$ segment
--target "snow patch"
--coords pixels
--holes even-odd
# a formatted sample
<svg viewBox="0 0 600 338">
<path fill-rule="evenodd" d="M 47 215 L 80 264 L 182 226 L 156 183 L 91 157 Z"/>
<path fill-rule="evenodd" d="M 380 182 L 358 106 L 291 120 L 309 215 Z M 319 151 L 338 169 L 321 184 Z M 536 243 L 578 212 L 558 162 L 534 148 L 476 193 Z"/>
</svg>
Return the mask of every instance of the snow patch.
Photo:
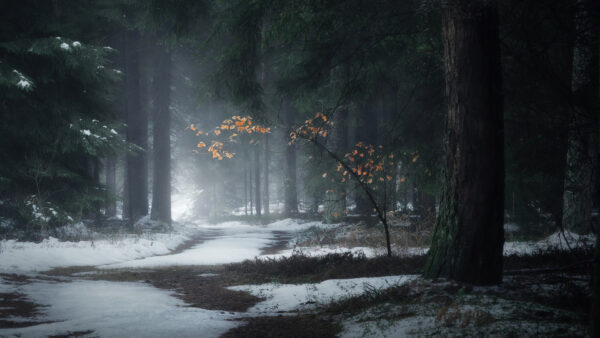
<svg viewBox="0 0 600 338">
<path fill-rule="evenodd" d="M 272 283 L 256 285 L 246 285 L 227 287 L 231 290 L 248 292 L 254 296 L 266 298 L 266 300 L 250 308 L 248 312 L 265 313 L 280 311 L 291 311 L 299 309 L 309 309 L 335 301 L 350 297 L 355 297 L 370 291 L 377 291 L 404 284 L 418 277 L 415 275 L 400 275 L 398 276 L 373 277 L 346 279 L 333 279 L 314 284 L 284 284 Z"/>
<path fill-rule="evenodd" d="M 85 266 L 114 263 L 156 255 L 165 255 L 189 238 L 182 234 L 150 234 L 142 237 L 131 235 L 118 239 L 112 240 L 82 241 L 76 242 L 66 241 L 62 242 L 55 238 L 51 237 L 39 243 L 25 242 L 20 242 L 13 240 L 4 240 L 0 242 L 2 249 L 0 256 L 0 273 L 18 272 L 45 271 L 56 267 L 75 266 Z"/>
<path fill-rule="evenodd" d="M 172 296 L 170 292 L 154 288 L 141 283 L 108 282 L 104 281 L 83 281 L 78 280 L 68 283 L 57 283 L 41 282 L 15 287 L 14 291 L 26 294 L 33 302 L 49 306 L 42 309 L 46 313 L 35 320 L 52 322 L 23 328 L 0 329 L 0 336 L 15 336 L 38 337 L 64 334 L 71 332 L 93 330 L 92 336 L 112 337 L 217 337 L 239 324 L 231 320 L 235 314 L 189 307 L 182 301 Z"/>
</svg>

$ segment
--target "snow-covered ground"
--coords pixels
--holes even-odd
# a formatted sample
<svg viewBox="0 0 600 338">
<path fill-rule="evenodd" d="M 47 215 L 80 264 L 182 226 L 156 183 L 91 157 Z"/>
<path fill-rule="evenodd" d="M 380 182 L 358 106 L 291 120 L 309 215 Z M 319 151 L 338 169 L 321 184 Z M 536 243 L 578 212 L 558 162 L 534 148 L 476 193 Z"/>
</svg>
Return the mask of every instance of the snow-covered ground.
<svg viewBox="0 0 600 338">
<path fill-rule="evenodd" d="M 198 231 L 205 231 L 218 232 L 218 236 L 206 240 L 179 254 L 149 257 L 142 259 L 125 261 L 118 263 L 102 265 L 101 268 L 142 268 L 165 266 L 190 265 L 208 265 L 233 263 L 255 258 L 261 256 L 261 249 L 269 246 L 278 240 L 277 236 L 284 233 L 292 237 L 299 231 L 315 226 L 319 226 L 321 222 L 300 222 L 290 219 L 286 219 L 262 226 L 245 224 L 240 222 L 225 222 L 214 225 L 197 223 Z"/>
<path fill-rule="evenodd" d="M 401 275 L 399 276 L 372 277 L 364 278 L 342 279 L 333 279 L 314 284 L 287 284 L 271 283 L 256 285 L 245 285 L 229 287 L 229 289 L 239 291 L 246 291 L 258 297 L 264 297 L 266 300 L 257 304 L 248 311 L 261 314 L 281 311 L 304 310 L 313 308 L 318 305 L 322 305 L 348 297 L 358 296 L 366 292 L 383 290 L 392 287 L 401 285 L 418 277 L 411 275 Z"/>
<path fill-rule="evenodd" d="M 299 231 L 315 226 L 320 226 L 321 222 L 302 222 L 291 219 L 286 219 L 263 226 L 250 225 L 239 222 L 228 222 L 217 224 L 210 224 L 200 221 L 177 227 L 172 234 L 151 233 L 139 235 L 121 235 L 111 239 L 76 241 L 60 241 L 55 238 L 50 238 L 38 243 L 7 240 L 0 241 L 0 273 L 20 273 L 45 271 L 57 267 L 80 266 L 99 266 L 103 268 L 121 268 L 150 267 L 174 265 L 204 265 L 240 262 L 247 259 L 253 259 L 261 254 L 261 249 L 277 241 L 279 235 L 284 234 L 292 238 Z M 205 237 L 204 241 L 181 253 L 172 255 L 166 255 L 181 244 L 195 236 L 200 238 Z"/>
<path fill-rule="evenodd" d="M 593 246 L 595 241 L 595 235 L 580 235 L 567 231 L 557 232 L 537 242 L 530 241 L 520 242 L 505 242 L 504 247 L 504 255 L 530 255 L 540 251 L 548 250 L 550 249 L 565 250 L 586 246 Z"/>
<path fill-rule="evenodd" d="M 345 338 L 362 337 L 391 337 L 420 336 L 435 337 L 439 336 L 450 337 L 503 337 L 507 336 L 526 337 L 549 337 L 553 336 L 576 337 L 585 336 L 586 327 L 578 321 L 578 314 L 561 309 L 519 299 L 524 297 L 504 298 L 496 296 L 493 291 L 503 294 L 509 294 L 516 288 L 512 285 L 508 287 L 498 286 L 476 288 L 477 291 L 472 294 L 459 295 L 449 294 L 453 299 L 453 303 L 445 305 L 435 301 L 431 302 L 410 293 L 406 304 L 397 304 L 385 303 L 376 305 L 342 321 L 343 329 L 340 336 Z M 418 278 L 414 289 L 429 288 L 436 285 Z M 437 287 L 437 292 L 444 293 L 440 289 L 450 284 L 442 281 Z M 553 288 L 553 286 L 540 282 L 540 286 Z"/>
<path fill-rule="evenodd" d="M 57 267 L 76 266 L 90 266 L 113 263 L 138 259 L 144 257 L 166 254 L 189 238 L 186 234 L 180 233 L 168 234 L 128 235 L 113 239 L 106 239 L 94 241 L 81 241 L 75 242 L 59 240 L 51 237 L 39 243 L 25 242 L 19 242 L 12 240 L 5 240 L 0 242 L 0 273 L 15 273 L 43 271 Z"/>
<path fill-rule="evenodd" d="M 182 265 L 208 265 L 240 262 L 247 259 L 268 259 L 286 257 L 299 253 L 309 256 L 321 256 L 333 253 L 350 252 L 355 255 L 364 254 L 367 258 L 385 254 L 384 248 L 358 247 L 349 248 L 337 246 L 295 246 L 295 240 L 299 233 L 313 227 L 324 228 L 340 227 L 340 225 L 327 225 L 317 221 L 306 222 L 290 219 L 285 219 L 263 226 L 246 224 L 239 222 L 227 222 L 216 224 L 210 224 L 200 221 L 177 227 L 172 234 L 161 234 L 123 235 L 113 238 L 72 242 L 50 238 L 38 243 L 7 240 L 0 241 L 0 272 L 36 272 L 48 270 L 56 267 L 79 266 L 99 266 L 103 268 L 131 268 Z M 564 249 L 593 244 L 594 236 L 581 236 L 568 232 L 564 234 L 558 232 L 538 242 L 505 242 L 504 255 L 524 255 L 551 248 Z M 274 254 L 260 255 L 263 249 L 276 243 L 283 236 L 290 239 L 288 247 Z M 426 254 L 428 247 L 394 247 L 395 253 L 404 256 Z M 180 253 L 168 255 L 173 249 L 195 236 L 203 239 L 198 244 Z"/>
<path fill-rule="evenodd" d="M 197 221 L 179 227 L 171 234 L 124 235 L 117 238 L 91 241 L 65 242 L 50 238 L 40 243 L 0 241 L 0 273 L 15 273 L 28 275 L 32 282 L 17 284 L 0 278 L 0 293 L 21 293 L 32 302 L 43 305 L 40 316 L 33 319 L 40 324 L 24 328 L 0 329 L 0 336 L 16 336 L 35 337 L 91 330 L 93 336 L 110 337 L 195 336 L 216 337 L 240 323 L 233 320 L 248 316 L 273 314 L 282 311 L 307 310 L 342 298 L 385 289 L 415 280 L 417 276 L 394 276 L 325 281 L 313 284 L 270 284 L 234 286 L 229 289 L 248 292 L 266 300 L 257 304 L 247 313 L 229 313 L 188 307 L 168 291 L 160 290 L 143 283 L 132 283 L 82 280 L 77 276 L 50 281 L 35 274 L 55 267 L 78 266 L 96 266 L 104 269 L 216 264 L 239 262 L 249 258 L 270 259 L 293 255 L 300 252 L 311 257 L 349 251 L 356 255 L 363 254 L 368 257 L 384 254 L 383 250 L 366 247 L 295 247 L 295 239 L 303 232 L 313 227 L 332 229 L 340 226 L 286 219 L 262 226 L 233 222 L 210 224 Z M 434 327 L 435 315 L 413 316 L 383 325 L 376 314 L 365 313 L 358 317 L 345 320 L 343 336 L 353 337 L 363 335 L 366 321 L 376 325 L 367 332 L 392 336 L 399 332 L 420 332 L 421 328 Z M 504 254 L 527 254 L 550 248 L 567 249 L 564 235 L 556 233 L 538 242 L 506 242 Z M 593 237 L 565 233 L 571 247 L 590 244 Z M 289 239 L 288 248 L 274 254 L 261 255 L 262 249 L 279 243 Z M 396 252 L 406 255 L 424 254 L 428 248 L 396 248 Z M 168 253 L 186 241 L 192 239 L 199 242 L 195 245 L 174 255 Z M 31 318 L 7 318 L 12 322 L 31 321 Z"/>
<path fill-rule="evenodd" d="M 2 280 L 0 291 L 6 293 L 16 292 L 26 295 L 28 299 L 38 304 L 44 305 L 41 316 L 34 318 L 3 318 L 17 322 L 48 322 L 28 327 L 0 329 L 0 337 L 41 337 L 78 332 L 94 331 L 89 336 L 113 337 L 217 337 L 238 324 L 230 321 L 236 314 L 201 309 L 188 306 L 180 300 L 172 296 L 170 292 L 154 288 L 142 283 L 134 283 L 76 280 L 71 282 L 61 283 L 39 281 L 23 285 L 11 285 Z"/>
</svg>

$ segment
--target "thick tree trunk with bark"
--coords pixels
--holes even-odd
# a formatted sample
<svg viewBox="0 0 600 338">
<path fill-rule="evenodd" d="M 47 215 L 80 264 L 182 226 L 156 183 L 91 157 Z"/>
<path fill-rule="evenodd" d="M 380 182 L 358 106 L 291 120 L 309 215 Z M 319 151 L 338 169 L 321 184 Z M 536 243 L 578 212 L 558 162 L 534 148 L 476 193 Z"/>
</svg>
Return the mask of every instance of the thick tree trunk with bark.
<svg viewBox="0 0 600 338">
<path fill-rule="evenodd" d="M 154 58 L 154 76 L 152 89 L 154 102 L 153 109 L 153 177 L 152 203 L 151 218 L 165 224 L 171 225 L 171 161 L 170 138 L 170 108 L 171 66 L 171 54 L 167 51 L 165 46 L 156 46 Z"/>
<path fill-rule="evenodd" d="M 291 106 L 288 103 L 285 108 L 284 114 L 285 124 L 284 140 L 286 145 L 285 162 L 285 166 L 283 182 L 284 198 L 284 214 L 288 216 L 298 214 L 297 183 L 296 160 L 296 148 L 294 143 L 288 144 L 291 140 L 289 136 L 290 131 L 294 128 L 295 121 L 294 120 L 295 116 Z"/>
<path fill-rule="evenodd" d="M 592 24 L 592 0 L 579 0 L 575 16 L 576 36 L 573 51 L 573 62 L 571 87 L 573 95 L 573 107 L 570 112 L 569 123 L 563 203 L 562 227 L 566 229 L 582 233 L 592 230 L 592 217 L 593 197 L 595 193 L 596 180 L 594 171 L 596 167 L 596 128 L 594 108 L 596 104 L 598 79 L 593 75 L 597 73 L 597 50 L 594 46 L 598 35 Z"/>
<path fill-rule="evenodd" d="M 255 199 L 256 215 L 261 216 L 261 194 L 260 171 L 260 149 L 257 145 L 254 148 L 254 176 L 255 184 Z"/>
<path fill-rule="evenodd" d="M 497 9 L 494 2 L 484 1 L 450 0 L 443 8 L 443 32 L 446 93 L 448 104 L 448 114 L 446 124 L 446 157 L 443 195 L 432 241 L 424 273 L 426 277 L 433 278 L 443 276 L 456 280 L 479 285 L 500 283 L 502 279 L 503 221 L 503 192 L 504 174 L 503 151 L 503 122 L 501 84 L 501 69 Z"/>
<path fill-rule="evenodd" d="M 592 296 L 592 303 L 590 317 L 590 337 L 600 337 L 600 320 L 597 319 L 600 318 L 600 217 L 597 218 L 596 225 L 596 244 L 591 287 L 593 295 Z M 597 111 L 598 125 L 598 131 L 600 131 L 600 110 Z M 600 156 L 600 136 L 597 146 L 597 155 Z M 597 170 L 597 182 L 600 182 L 600 170 Z M 596 192 L 600 196 L 600 185 L 597 185 Z"/>
<path fill-rule="evenodd" d="M 140 93 L 141 87 L 139 47 L 140 49 L 140 38 L 138 33 L 133 31 L 128 31 L 126 41 L 124 48 L 125 68 L 125 80 L 127 127 L 127 141 L 136 145 L 140 148 L 137 152 L 127 154 L 127 191 L 128 209 L 124 213 L 131 222 L 135 222 L 140 218 L 148 214 L 148 177 L 147 156 L 146 152 L 148 143 L 148 120 L 147 113 L 142 107 Z"/>
<path fill-rule="evenodd" d="M 596 224 L 596 244 L 591 286 L 592 292 L 592 302 L 590 316 L 590 337 L 600 337 L 600 313 L 600 217 L 597 217 Z M 596 101 L 597 105 L 595 110 L 597 122 L 596 127 L 596 131 L 598 134 L 596 141 L 596 151 L 597 159 L 600 159 L 600 109 L 597 108 L 600 106 L 600 85 L 596 89 Z M 600 197 L 600 169 L 597 161 L 596 174 L 596 189 L 597 197 Z M 596 62 L 597 67 L 595 75 L 597 79 L 598 83 L 600 83 L 600 57 L 597 57 Z M 596 40 L 595 48 L 598 56 L 600 56 L 600 42 Z M 600 18 L 597 18 L 593 21 L 596 31 L 600 25 Z M 596 2 L 595 13 L 599 14 L 600 10 L 600 6 Z"/>
</svg>

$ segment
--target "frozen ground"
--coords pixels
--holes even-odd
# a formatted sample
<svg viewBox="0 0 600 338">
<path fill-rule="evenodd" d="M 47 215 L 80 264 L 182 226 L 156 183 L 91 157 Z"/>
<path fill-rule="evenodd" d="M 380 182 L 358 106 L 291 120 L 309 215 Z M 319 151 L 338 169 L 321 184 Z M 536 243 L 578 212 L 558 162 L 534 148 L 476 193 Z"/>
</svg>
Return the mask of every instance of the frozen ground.
<svg viewBox="0 0 600 338">
<path fill-rule="evenodd" d="M 144 268 L 179 265 L 208 265 L 232 263 L 254 258 L 265 259 L 278 258 L 300 253 L 310 256 L 321 256 L 333 253 L 351 252 L 355 255 L 364 254 L 367 258 L 385 254 L 384 248 L 360 247 L 349 248 L 335 245 L 321 246 L 296 246 L 295 241 L 299 234 L 313 228 L 343 228 L 339 225 L 326 225 L 319 222 L 302 222 L 290 219 L 286 219 L 262 226 L 250 225 L 239 222 L 228 222 L 217 224 L 210 224 L 201 222 L 189 223 L 185 226 L 178 226 L 172 234 L 161 234 L 122 235 L 107 239 L 72 242 L 50 238 L 38 243 L 7 240 L 0 241 L 0 273 L 16 272 L 21 273 L 43 271 L 58 267 L 81 266 L 98 266 L 104 269 L 117 268 Z M 538 242 L 505 242 L 504 255 L 524 255 L 551 248 L 563 249 L 593 244 L 594 236 L 582 236 L 568 232 L 562 233 L 558 232 Z M 425 254 L 429 248 L 423 247 L 394 247 L 395 254 L 406 256 Z M 193 238 L 198 239 L 196 244 L 178 254 L 169 254 L 173 249 Z M 275 253 L 265 254 L 263 250 L 278 243 L 281 242 Z"/>
<path fill-rule="evenodd" d="M 23 285 L 12 285 L 3 280 L 2 293 L 18 292 L 26 295 L 30 301 L 44 306 L 42 315 L 33 319 L 37 322 L 48 322 L 23 328 L 0 329 L 0 336 L 43 337 L 62 334 L 93 331 L 90 336 L 114 337 L 217 337 L 236 325 L 231 319 L 235 314 L 189 307 L 180 300 L 172 296 L 170 292 L 154 288 L 142 283 L 132 283 L 76 280 L 67 283 L 39 281 Z M 24 322 L 31 321 L 33 318 L 4 318 L 11 321 Z"/>
<path fill-rule="evenodd" d="M 235 222 L 212 224 L 194 222 L 179 227 L 171 234 L 125 235 L 118 237 L 93 241 L 63 242 L 51 238 L 40 243 L 0 241 L 0 273 L 6 277 L 0 280 L 0 294 L 19 294 L 29 301 L 42 306 L 37 316 L 1 318 L 13 322 L 37 322 L 29 327 L 0 329 L 0 336 L 40 337 L 55 334 L 90 332 L 91 336 L 112 337 L 193 336 L 216 337 L 240 323 L 234 319 L 300 310 L 313 310 L 326 303 L 366 292 L 376 294 L 381 290 L 415 281 L 416 276 L 397 276 L 328 280 L 313 284 L 281 284 L 275 283 L 235 286 L 228 289 L 247 292 L 266 299 L 254 306 L 246 313 L 236 313 L 208 310 L 188 306 L 168 291 L 157 289 L 144 282 L 117 282 L 84 280 L 85 274 L 50 279 L 38 273 L 57 267 L 92 266 L 106 271 L 122 268 L 139 268 L 150 269 L 180 265 L 209 265 L 238 262 L 248 259 L 273 259 L 301 252 L 309 256 L 318 256 L 349 251 L 356 255 L 374 256 L 384 253 L 381 249 L 366 247 L 345 248 L 333 246 L 321 247 L 295 247 L 296 237 L 314 227 L 332 229 L 340 226 L 286 219 L 263 226 L 251 225 Z M 437 316 L 433 309 L 418 309 L 414 307 L 409 311 L 420 314 L 392 320 L 381 318 L 381 309 L 373 308 L 343 322 L 343 336 L 352 337 L 364 335 L 393 336 L 399 332 L 435 334 Z M 557 233 L 539 242 L 509 242 L 505 244 L 504 254 L 526 254 L 549 248 L 567 249 L 566 237 Z M 593 238 L 566 233 L 570 247 L 589 244 Z M 423 254 L 428 248 L 396 248 L 398 252 L 408 255 Z M 511 318 L 512 313 L 499 311 L 490 314 L 496 318 Z M 27 282 L 14 282 L 7 276 L 24 276 Z M 539 328 L 526 323 L 524 329 L 533 334 Z M 502 326 L 494 324 L 495 329 L 486 333 L 502 332 Z M 187 242 L 190 246 L 173 253 L 174 249 Z M 478 309 L 469 304 L 460 311 Z M 275 248 L 270 254 L 264 254 L 264 248 Z M 396 313 L 402 313 L 403 309 L 395 309 Z"/>
<path fill-rule="evenodd" d="M 15 273 L 44 271 L 55 267 L 76 266 L 88 266 L 126 261 L 154 255 L 165 255 L 189 238 L 187 234 L 179 233 L 174 234 L 128 235 L 113 239 L 107 239 L 94 241 L 64 242 L 52 237 L 39 243 L 23 242 L 17 242 L 13 240 L 7 240 L 0 242 L 0 272 L 7 273 Z"/>
<path fill-rule="evenodd" d="M 201 222 L 189 223 L 185 226 L 178 226 L 173 233 L 165 234 L 120 235 L 110 239 L 88 240 L 75 242 L 69 241 L 60 241 L 55 238 L 50 238 L 38 243 L 7 240 L 0 241 L 0 273 L 20 273 L 45 271 L 58 267 L 81 266 L 100 266 L 104 268 L 118 268 L 151 267 L 177 265 L 195 265 L 231 263 L 253 258 L 261 254 L 261 249 L 275 243 L 282 234 L 292 239 L 298 231 L 314 226 L 320 226 L 319 222 L 303 222 L 287 219 L 264 226 L 250 225 L 239 222 L 227 222 L 214 225 Z M 166 255 L 191 238 L 199 238 L 200 243 L 178 254 Z"/>
<path fill-rule="evenodd" d="M 320 283 L 312 284 L 286 284 L 272 283 L 257 285 L 247 285 L 228 287 L 232 290 L 243 291 L 248 292 L 258 297 L 266 298 L 266 300 L 257 304 L 249 310 L 250 312 L 263 313 L 272 313 L 281 311 L 304 310 L 314 308 L 315 306 L 322 305 L 344 298 L 360 295 L 367 291 L 382 290 L 395 286 L 401 285 L 418 277 L 409 275 L 404 275 L 400 276 L 394 276 L 327 280 Z"/>
</svg>

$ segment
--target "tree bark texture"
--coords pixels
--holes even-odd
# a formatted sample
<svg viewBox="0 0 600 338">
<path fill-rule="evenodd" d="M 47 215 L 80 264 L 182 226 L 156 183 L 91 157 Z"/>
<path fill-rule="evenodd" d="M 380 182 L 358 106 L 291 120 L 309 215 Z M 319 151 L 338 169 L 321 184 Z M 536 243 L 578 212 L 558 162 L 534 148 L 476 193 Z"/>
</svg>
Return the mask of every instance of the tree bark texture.
<svg viewBox="0 0 600 338">
<path fill-rule="evenodd" d="M 478 285 L 496 284 L 502 281 L 502 255 L 504 239 L 503 226 L 503 187 L 504 181 L 503 136 L 503 120 L 501 86 L 501 68 L 498 29 L 498 17 L 495 3 L 488 1 L 451 0 L 443 7 L 443 37 L 446 92 L 448 107 L 446 126 L 446 152 L 443 195 L 431 245 L 424 272 L 425 277 L 434 278 L 442 276 L 452 279 Z"/>
<path fill-rule="evenodd" d="M 153 109 L 153 179 L 152 202 L 151 218 L 167 225 L 171 225 L 171 162 L 170 139 L 170 108 L 171 66 L 171 56 L 164 46 L 157 45 L 155 49 L 154 62 L 154 76 L 152 89 L 154 102 Z"/>
<path fill-rule="evenodd" d="M 139 50 L 140 46 L 140 38 L 138 33 L 133 31 L 127 31 L 127 42 L 124 47 L 125 67 L 127 127 L 127 141 L 136 145 L 141 149 L 127 155 L 128 209 L 126 213 L 127 217 L 131 222 L 135 222 L 142 217 L 148 214 L 148 177 L 147 156 L 146 152 L 148 144 L 148 118 L 147 113 L 142 107 L 140 92 L 141 91 L 140 60 Z"/>
<path fill-rule="evenodd" d="M 600 313 L 600 217 L 597 217 L 596 224 L 596 244 L 591 284 L 592 294 L 592 302 L 590 314 L 590 337 L 600 337 Z M 600 159 L 600 108 L 600 86 L 597 86 L 596 91 L 596 103 L 597 103 L 595 111 L 596 117 L 596 131 L 598 136 L 596 140 L 596 158 Z M 596 79 L 600 84 L 600 42 L 596 41 L 595 46 L 597 59 L 595 60 L 597 68 L 595 74 Z M 596 189 L 597 197 L 600 197 L 600 169 L 597 161 L 596 166 Z M 596 17 L 593 21 L 596 32 L 600 24 L 600 18 Z M 594 10 L 596 15 L 600 14 L 600 6 L 596 1 Z"/>
<path fill-rule="evenodd" d="M 592 21 L 592 0 L 578 0 L 575 18 L 576 34 L 573 52 L 573 63 L 571 85 L 573 96 L 573 104 L 570 110 L 563 202 L 562 225 L 564 229 L 581 233 L 592 230 L 592 218 L 593 198 L 597 181 L 594 172 L 597 165 L 596 154 L 597 135 L 594 109 L 596 108 L 597 88 L 597 78 L 592 74 L 597 74 L 597 63 L 598 49 L 593 47 L 598 35 Z"/>
</svg>

